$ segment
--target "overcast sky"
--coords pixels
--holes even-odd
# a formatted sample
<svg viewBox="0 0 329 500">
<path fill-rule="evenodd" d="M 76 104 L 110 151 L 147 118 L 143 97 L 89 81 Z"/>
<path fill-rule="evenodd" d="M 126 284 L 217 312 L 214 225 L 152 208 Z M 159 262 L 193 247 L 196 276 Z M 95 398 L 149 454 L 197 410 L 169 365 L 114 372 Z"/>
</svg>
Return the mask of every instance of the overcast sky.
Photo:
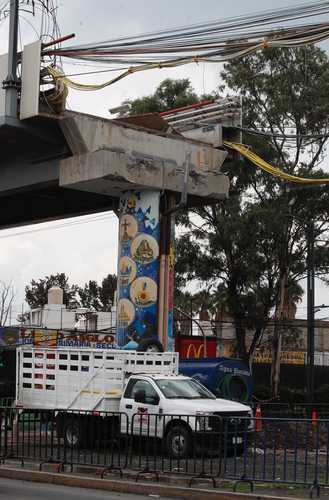
<svg viewBox="0 0 329 500">
<path fill-rule="evenodd" d="M 117 221 L 113 213 L 96 222 L 93 215 L 80 220 L 90 219 L 94 221 L 65 227 L 66 221 L 0 231 L 0 279 L 7 282 L 12 280 L 17 293 L 15 310 L 20 311 L 24 296 L 24 287 L 32 279 L 59 272 L 65 272 L 70 278 L 72 282 L 82 284 L 90 279 L 100 280 L 110 272 L 116 272 L 117 247 L 116 243 Z M 300 2 L 292 0 L 262 0 L 238 0 L 233 1 L 203 0 L 169 0 L 165 2 L 158 0 L 60 0 L 59 5 L 58 20 L 62 34 L 76 33 L 74 44 L 93 42 L 116 37 L 133 35 L 170 27 L 186 25 L 277 8 L 291 6 Z M 210 92 L 215 90 L 219 82 L 220 64 L 202 64 L 167 70 L 157 70 L 133 75 L 102 91 L 93 93 L 81 93 L 70 90 L 69 107 L 74 110 L 110 117 L 107 109 L 118 105 L 123 101 L 152 93 L 160 82 L 165 78 L 178 78 L 189 77 L 197 93 Z M 21 37 L 25 43 L 36 38 L 29 24 L 30 20 L 29 14 L 25 14 L 21 21 Z M 8 22 L 0 23 L 0 53 L 7 51 Z M 327 290 L 317 283 L 316 304 L 329 303 Z M 80 81 L 100 82 L 106 80 L 108 75 L 75 78 Z M 92 68 L 70 65 L 65 68 L 67 72 L 73 73 Z M 305 302 L 299 310 L 301 316 L 305 316 Z M 60 228 L 38 231 L 36 229 L 55 226 Z M 316 317 L 329 315 L 324 311 Z"/>
</svg>

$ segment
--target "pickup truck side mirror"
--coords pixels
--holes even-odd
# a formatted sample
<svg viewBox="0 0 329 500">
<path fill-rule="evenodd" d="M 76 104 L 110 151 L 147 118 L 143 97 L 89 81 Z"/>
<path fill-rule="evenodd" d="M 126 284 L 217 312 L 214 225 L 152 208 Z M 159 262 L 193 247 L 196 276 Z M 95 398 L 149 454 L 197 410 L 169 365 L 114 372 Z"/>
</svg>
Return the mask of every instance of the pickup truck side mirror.
<svg viewBox="0 0 329 500">
<path fill-rule="evenodd" d="M 152 396 L 148 398 L 147 399 L 146 403 L 149 404 L 154 405 L 158 405 L 160 400 L 159 396 L 157 395 L 153 396 Z"/>
<path fill-rule="evenodd" d="M 137 403 L 145 403 L 146 401 L 146 397 L 145 390 L 139 390 L 135 393 L 134 400 Z"/>
</svg>

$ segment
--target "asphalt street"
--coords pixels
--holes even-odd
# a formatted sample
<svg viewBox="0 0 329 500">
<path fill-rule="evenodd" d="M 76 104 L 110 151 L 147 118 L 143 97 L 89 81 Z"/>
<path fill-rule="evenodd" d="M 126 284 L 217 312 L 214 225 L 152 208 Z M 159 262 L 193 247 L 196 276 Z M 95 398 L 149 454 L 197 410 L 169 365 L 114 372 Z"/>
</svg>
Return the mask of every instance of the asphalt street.
<svg viewBox="0 0 329 500">
<path fill-rule="evenodd" d="M 93 490 L 89 489 L 62 486 L 58 485 L 46 484 L 0 478 L 0 499 L 7 500 L 13 499 L 18 500 L 66 500 L 64 499 L 73 500 L 99 500 L 103 499 L 112 500 L 139 500 L 147 498 L 162 498 L 156 495 L 152 496 L 117 493 L 112 493 L 108 491 Z"/>
</svg>

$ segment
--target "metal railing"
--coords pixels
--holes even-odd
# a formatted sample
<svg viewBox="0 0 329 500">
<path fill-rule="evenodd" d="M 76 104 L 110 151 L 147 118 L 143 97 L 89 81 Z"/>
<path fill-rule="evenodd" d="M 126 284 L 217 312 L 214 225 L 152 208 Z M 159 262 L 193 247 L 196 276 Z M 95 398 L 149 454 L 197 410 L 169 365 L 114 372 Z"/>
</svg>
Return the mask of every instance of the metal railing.
<svg viewBox="0 0 329 500">
<path fill-rule="evenodd" d="M 141 410 L 131 417 L 124 413 L 104 412 L 100 413 L 90 412 L 46 411 L 24 412 L 11 408 L 0 408 L 0 456 L 3 461 L 10 458 L 19 459 L 23 466 L 26 461 L 38 461 L 41 470 L 44 463 L 52 462 L 58 465 L 58 471 L 67 466 L 89 465 L 101 469 L 102 476 L 109 471 L 116 471 L 122 475 L 123 471 L 130 471 L 136 474 L 136 479 L 145 474 L 153 474 L 157 480 L 160 474 L 180 474 L 189 478 L 190 484 L 199 478 L 211 480 L 215 487 L 217 478 L 248 482 L 251 486 L 256 482 L 281 483 L 314 487 L 329 486 L 329 419 L 319 419 L 248 417 L 244 414 L 229 416 L 223 414 L 190 416 L 182 415 L 149 414 Z"/>
<path fill-rule="evenodd" d="M 250 404 L 255 411 L 258 406 L 261 410 L 262 417 L 273 418 L 281 418 L 304 419 L 312 419 L 312 415 L 318 418 L 325 419 L 329 419 L 329 403 L 301 403 L 275 402 L 257 402 L 257 401 Z"/>
</svg>

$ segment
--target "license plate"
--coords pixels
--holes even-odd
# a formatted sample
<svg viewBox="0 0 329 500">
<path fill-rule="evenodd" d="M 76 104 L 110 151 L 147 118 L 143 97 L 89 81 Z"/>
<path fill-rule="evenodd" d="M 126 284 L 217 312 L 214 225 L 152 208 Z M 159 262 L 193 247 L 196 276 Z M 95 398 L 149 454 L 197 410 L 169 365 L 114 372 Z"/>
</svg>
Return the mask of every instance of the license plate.
<svg viewBox="0 0 329 500">
<path fill-rule="evenodd" d="M 243 438 L 241 437 L 233 437 L 232 439 L 232 443 L 235 444 L 242 444 L 243 440 Z"/>
</svg>

